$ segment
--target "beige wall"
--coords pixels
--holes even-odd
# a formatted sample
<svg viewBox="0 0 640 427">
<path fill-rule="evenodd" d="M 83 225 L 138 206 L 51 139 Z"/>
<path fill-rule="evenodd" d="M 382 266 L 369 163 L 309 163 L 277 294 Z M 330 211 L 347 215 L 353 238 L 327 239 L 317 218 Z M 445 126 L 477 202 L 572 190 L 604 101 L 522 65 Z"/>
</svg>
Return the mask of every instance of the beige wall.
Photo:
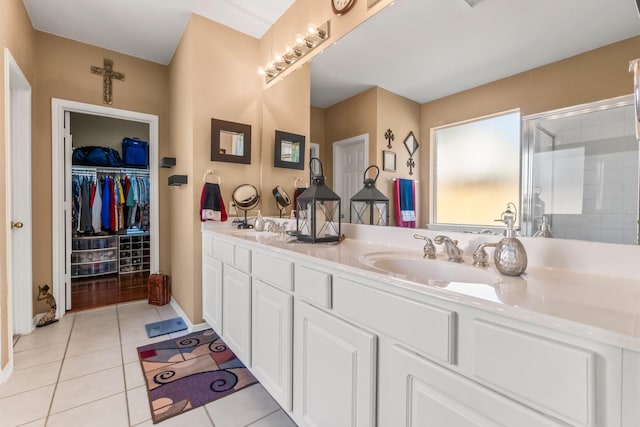
<svg viewBox="0 0 640 427">
<path fill-rule="evenodd" d="M 14 58 L 32 87 L 32 98 L 35 94 L 34 83 L 34 32 L 23 4 L 21 0 L 5 0 L 0 3 L 0 52 L 2 65 L 0 69 L 0 165 L 2 165 L 2 176 L 0 188 L 0 224 L 7 224 L 11 219 L 7 217 L 6 192 L 7 175 L 6 164 L 6 137 L 5 108 L 6 98 L 4 81 L 5 59 L 4 48 L 8 48 Z M 11 314 L 9 310 L 9 285 L 7 274 L 7 234 L 7 227 L 0 227 L 0 371 L 4 370 L 10 358 L 9 350 L 11 347 L 12 333 L 9 329 L 9 322 Z"/>
<path fill-rule="evenodd" d="M 159 116 L 159 156 L 165 155 L 168 138 L 168 67 L 115 52 L 41 32 L 36 32 L 36 47 L 35 54 L 37 71 L 35 77 L 36 96 L 34 100 L 32 152 L 33 184 L 33 204 L 34 220 L 40 215 L 50 218 L 52 206 L 50 180 L 52 169 L 51 146 L 51 98 L 58 98 L 92 104 L 102 105 L 102 78 L 90 72 L 90 65 L 102 66 L 104 57 L 114 60 L 114 69 L 125 74 L 125 81 L 113 81 L 113 108 L 136 111 Z M 52 282 L 52 225 L 50 220 L 41 221 L 35 220 L 33 226 L 34 243 L 33 248 L 34 267 L 33 272 L 34 296 L 38 285 Z M 168 244 L 166 240 L 169 217 L 165 214 L 167 186 L 160 183 L 166 182 L 166 172 L 161 171 L 159 175 L 160 219 L 159 245 L 160 249 L 160 268 L 165 271 L 168 266 Z M 44 312 L 47 307 L 35 306 L 35 312 Z"/>
<path fill-rule="evenodd" d="M 298 64 L 307 62 L 314 56 L 370 17 L 394 1 L 392 0 L 380 0 L 368 10 L 366 1 L 357 1 L 351 11 L 345 15 L 341 16 L 333 15 L 330 1 L 306 0 L 296 0 L 291 6 L 265 34 L 260 40 L 259 63 L 262 66 L 272 61 L 276 53 L 282 53 L 286 46 L 292 46 L 297 34 L 304 34 L 309 24 L 320 25 L 330 20 L 330 35 L 322 46 L 308 54 L 304 58 L 281 74 L 282 77 L 294 72 L 298 69 Z M 269 84 L 276 84 L 280 79 L 280 75 Z"/>
<path fill-rule="evenodd" d="M 629 94 L 633 92 L 633 77 L 628 71 L 628 62 L 640 56 L 640 37 L 635 37 L 516 75 L 422 105 L 421 112 L 421 130 L 419 140 L 423 141 L 418 152 L 420 161 L 423 166 L 419 170 L 421 200 L 419 212 L 419 226 L 423 227 L 428 221 L 428 190 L 429 176 L 430 130 L 435 127 L 509 110 L 519 108 L 522 116 Z"/>
<path fill-rule="evenodd" d="M 262 204 L 261 209 L 263 215 L 276 216 L 280 214 L 272 194 L 273 187 L 282 186 L 293 201 L 296 178 L 300 178 L 303 182 L 308 182 L 309 172 L 309 145 L 311 132 L 310 85 L 310 66 L 306 63 L 298 70 L 288 76 L 276 85 L 270 87 L 263 92 L 262 115 Z M 281 168 L 274 167 L 275 135 L 276 130 L 297 134 L 305 136 L 304 170 Z M 286 210 L 288 214 L 294 206 L 290 206 Z"/>
<path fill-rule="evenodd" d="M 124 137 L 133 138 L 138 138 L 144 141 L 149 141 L 149 126 L 145 123 L 107 117 L 78 113 L 70 113 L 70 129 L 72 137 L 72 147 L 92 146 L 111 147 L 118 151 L 122 159 L 123 156 L 122 147 L 122 141 Z"/>
<path fill-rule="evenodd" d="M 198 215 L 203 176 L 207 169 L 213 169 L 215 175 L 221 179 L 221 189 L 225 204 L 229 209 L 232 190 L 241 183 L 259 185 L 261 152 L 259 118 L 260 79 L 257 74 L 258 40 L 196 15 L 192 15 L 170 66 L 171 116 L 171 149 L 177 160 L 176 173 L 188 174 L 190 184 L 170 189 L 170 200 L 172 223 L 170 244 L 172 287 L 173 296 L 192 322 L 200 322 L 202 318 L 200 221 Z M 250 165 L 210 161 L 211 118 L 248 124 L 252 126 L 252 152 Z"/>
<path fill-rule="evenodd" d="M 377 186 L 390 200 L 390 224 L 395 226 L 394 191 L 394 182 L 387 179 L 410 178 L 419 181 L 418 172 L 421 168 L 421 163 L 419 157 L 420 150 L 424 149 L 420 135 L 420 105 L 416 102 L 395 94 L 386 90 L 379 88 L 378 93 L 377 132 L 378 137 L 375 149 L 375 163 L 381 170 Z M 387 140 L 383 137 L 387 129 L 391 129 L 394 134 L 391 151 L 396 152 L 396 172 L 383 172 L 383 150 L 387 150 Z M 411 131 L 416 137 L 420 146 L 414 156 L 415 166 L 413 170 L 413 175 L 409 175 L 409 168 L 405 165 L 410 156 L 404 145 L 404 141 Z M 421 189 L 423 184 L 417 181 L 416 186 L 416 203 L 419 203 Z"/>
<path fill-rule="evenodd" d="M 404 139 L 412 131 L 419 141 L 420 125 L 420 104 L 380 88 L 375 87 L 325 109 L 312 108 L 311 133 L 323 135 L 323 145 L 321 149 L 325 160 L 324 165 L 328 185 L 333 185 L 332 144 L 337 141 L 364 134 L 369 134 L 369 163 L 381 168 L 376 187 L 390 199 L 390 224 L 395 224 L 393 204 L 393 178 L 417 178 L 419 159 L 415 157 L 416 165 L 413 176 L 409 175 L 409 169 L 405 166 L 409 156 L 403 144 Z M 387 129 L 392 129 L 394 137 L 390 151 L 396 152 L 396 172 L 383 171 L 383 150 L 389 150 L 384 136 Z"/>
<path fill-rule="evenodd" d="M 333 178 L 332 147 L 335 142 L 360 135 L 368 134 L 370 151 L 368 157 L 369 163 L 375 160 L 375 153 L 370 147 L 377 147 L 377 134 L 378 88 L 374 87 L 325 109 L 325 139 L 328 151 L 324 151 L 327 161 L 324 165 L 324 169 L 327 180 L 327 185 L 333 186 Z"/>
</svg>

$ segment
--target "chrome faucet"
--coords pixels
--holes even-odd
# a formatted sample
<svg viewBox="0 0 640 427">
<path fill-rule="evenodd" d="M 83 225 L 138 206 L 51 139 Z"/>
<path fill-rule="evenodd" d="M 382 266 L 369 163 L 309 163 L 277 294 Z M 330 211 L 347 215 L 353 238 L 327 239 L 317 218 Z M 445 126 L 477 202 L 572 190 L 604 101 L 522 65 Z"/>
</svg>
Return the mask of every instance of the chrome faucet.
<svg viewBox="0 0 640 427">
<path fill-rule="evenodd" d="M 267 218 L 268 219 L 264 219 L 264 229 L 267 231 L 280 233 L 284 233 L 286 230 L 286 225 L 283 223 L 281 224 L 277 222 Z"/>
<path fill-rule="evenodd" d="M 425 236 L 417 234 L 413 234 L 415 239 L 423 240 L 427 241 L 423 249 L 423 257 L 430 259 L 435 259 L 436 257 L 436 249 L 431 239 Z"/>
<path fill-rule="evenodd" d="M 455 262 L 463 262 L 463 257 L 464 251 L 457 246 L 458 240 L 453 240 L 446 236 L 442 235 L 439 235 L 434 238 L 434 242 L 437 244 L 444 244 L 449 260 Z"/>
</svg>

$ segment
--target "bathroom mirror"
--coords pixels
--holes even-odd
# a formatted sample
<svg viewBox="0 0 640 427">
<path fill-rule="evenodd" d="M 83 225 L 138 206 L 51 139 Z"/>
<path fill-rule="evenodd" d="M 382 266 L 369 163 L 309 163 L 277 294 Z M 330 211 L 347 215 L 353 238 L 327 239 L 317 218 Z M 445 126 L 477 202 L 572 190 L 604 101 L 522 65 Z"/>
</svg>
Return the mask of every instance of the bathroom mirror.
<svg viewBox="0 0 640 427">
<path fill-rule="evenodd" d="M 404 144 L 409 155 L 411 157 L 413 156 L 419 147 L 419 145 L 413 131 L 411 131 L 407 136 L 404 141 Z"/>
<path fill-rule="evenodd" d="M 305 136 L 277 130 L 275 132 L 274 157 L 274 167 L 304 170 L 305 145 Z"/>
<path fill-rule="evenodd" d="M 540 87 L 525 79 L 538 76 L 530 70 L 586 52 L 640 36 L 640 19 L 635 2 L 626 0 L 614 0 L 606 4 L 597 0 L 587 0 L 577 9 L 570 4 L 544 0 L 531 7 L 507 0 L 481 1 L 471 7 L 463 1 L 439 2 L 425 2 L 421 0 L 401 0 L 382 10 L 315 57 L 311 63 L 311 105 L 328 113 L 323 117 L 328 118 L 330 106 L 375 87 L 383 88 L 419 104 L 421 127 L 414 130 L 422 148 L 415 155 L 420 167 L 416 174 L 422 207 L 430 200 L 432 187 L 430 165 L 432 144 L 430 132 L 435 127 L 477 118 L 522 107 L 522 115 L 552 110 L 559 105 L 567 106 L 606 98 L 608 93 L 620 94 L 620 87 L 613 87 L 627 76 L 627 61 L 639 55 L 640 41 L 622 46 L 612 56 L 619 57 L 620 77 L 607 82 L 597 77 L 605 57 L 590 59 L 548 73 L 559 80 L 547 79 Z M 473 100 L 433 102 L 453 94 L 463 94 L 476 87 L 513 76 L 524 72 L 522 79 L 509 79 L 512 86 L 493 96 L 493 85 Z M 369 138 L 374 140 L 376 149 L 384 142 L 384 129 L 399 127 L 385 115 L 369 133 Z M 391 52 L 398 61 L 380 61 L 380 50 Z M 421 209 L 419 227 L 425 227 L 429 219 L 425 209 Z M 411 28 L 410 32 L 388 31 L 388 28 Z M 351 110 L 348 115 L 361 119 L 363 113 Z M 501 203 L 490 210 L 498 214 L 504 208 Z M 382 189 L 391 198 L 393 193 L 390 186 Z M 628 94 L 633 89 L 629 74 Z M 362 134 L 360 130 L 342 138 Z M 325 147 L 336 141 L 324 140 Z M 324 153 L 331 153 L 330 148 L 323 148 Z M 323 160 L 331 161 L 330 155 Z"/>
<path fill-rule="evenodd" d="M 211 119 L 211 161 L 217 161 L 247 164 L 251 164 L 251 126 L 246 124 L 239 123 L 216 119 Z"/>
<path fill-rule="evenodd" d="M 277 186 L 271 191 L 274 197 L 278 208 L 280 212 L 280 217 L 283 218 L 284 210 L 291 204 L 291 200 L 288 194 L 283 187 Z"/>
</svg>

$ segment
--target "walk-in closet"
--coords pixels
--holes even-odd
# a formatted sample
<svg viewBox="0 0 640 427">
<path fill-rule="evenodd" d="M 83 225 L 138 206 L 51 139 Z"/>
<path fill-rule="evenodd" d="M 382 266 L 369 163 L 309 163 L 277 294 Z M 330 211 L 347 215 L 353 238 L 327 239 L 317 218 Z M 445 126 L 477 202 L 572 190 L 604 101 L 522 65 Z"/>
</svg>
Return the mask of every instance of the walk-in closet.
<svg viewBox="0 0 640 427">
<path fill-rule="evenodd" d="M 71 207 L 70 230 L 71 235 L 70 268 L 72 310 L 79 310 L 147 297 L 147 280 L 151 267 L 151 241 L 154 237 L 151 233 L 151 185 L 148 150 L 146 146 L 146 161 L 139 158 L 133 159 L 124 152 L 122 141 L 126 138 L 139 142 L 142 150 L 149 140 L 149 124 L 145 123 L 82 113 L 70 113 L 69 121 L 73 152 L 70 182 L 71 188 Z"/>
</svg>

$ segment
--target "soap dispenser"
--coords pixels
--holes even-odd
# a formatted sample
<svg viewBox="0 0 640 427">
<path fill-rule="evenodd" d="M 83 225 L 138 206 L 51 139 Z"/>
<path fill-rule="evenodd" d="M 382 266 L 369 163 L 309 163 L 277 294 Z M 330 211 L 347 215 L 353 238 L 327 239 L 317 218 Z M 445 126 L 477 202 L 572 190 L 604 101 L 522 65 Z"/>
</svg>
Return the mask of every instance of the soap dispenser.
<svg viewBox="0 0 640 427">
<path fill-rule="evenodd" d="M 258 210 L 258 213 L 254 223 L 254 230 L 260 232 L 264 230 L 264 224 L 265 226 L 264 220 L 261 214 L 261 212 L 262 211 Z"/>
<path fill-rule="evenodd" d="M 496 221 L 504 222 L 507 226 L 505 237 L 500 240 L 496 245 L 494 253 L 494 260 L 496 267 L 502 274 L 510 276 L 518 276 L 526 271 L 527 263 L 527 256 L 525 248 L 522 244 L 516 237 L 514 226 L 517 216 L 516 206 L 511 202 L 507 204 L 507 208 Z"/>
</svg>

